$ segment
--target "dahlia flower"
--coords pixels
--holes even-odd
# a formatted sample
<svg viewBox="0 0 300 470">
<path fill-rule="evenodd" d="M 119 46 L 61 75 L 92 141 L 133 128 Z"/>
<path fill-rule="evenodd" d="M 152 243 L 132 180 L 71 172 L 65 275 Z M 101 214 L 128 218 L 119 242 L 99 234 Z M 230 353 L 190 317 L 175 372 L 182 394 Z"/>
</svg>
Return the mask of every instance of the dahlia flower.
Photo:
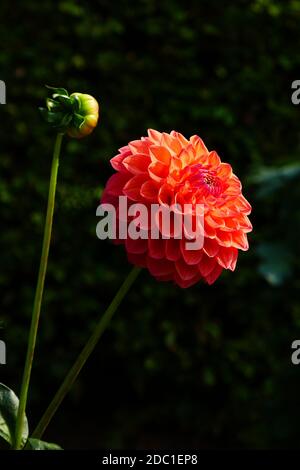
<svg viewBox="0 0 300 470">
<path fill-rule="evenodd" d="M 117 171 L 107 182 L 102 198 L 101 203 L 109 203 L 118 208 L 119 196 L 126 196 L 129 206 L 138 202 L 149 207 L 154 204 L 171 207 L 178 203 L 181 207 L 187 203 L 193 207 L 198 204 L 202 204 L 204 209 L 203 222 L 203 246 L 197 250 L 188 250 L 186 244 L 187 238 L 185 234 L 180 240 L 173 235 L 154 239 L 150 237 L 134 239 L 128 237 L 124 239 L 116 235 L 116 243 L 125 245 L 129 262 L 141 267 L 145 267 L 158 281 L 173 281 L 183 289 L 203 280 L 210 285 L 220 276 L 223 269 L 235 270 L 239 250 L 248 251 L 247 233 L 253 229 L 248 217 L 252 207 L 242 194 L 242 187 L 238 178 L 233 174 L 231 166 L 227 163 L 222 163 L 217 153 L 207 149 L 200 137 L 194 135 L 188 140 L 180 132 L 163 133 L 149 129 L 148 136 L 131 142 L 120 149 L 118 155 L 111 159 L 111 165 Z M 130 220 L 126 215 L 125 223 L 129 224 Z M 125 216 L 117 212 L 119 219 Z"/>
</svg>

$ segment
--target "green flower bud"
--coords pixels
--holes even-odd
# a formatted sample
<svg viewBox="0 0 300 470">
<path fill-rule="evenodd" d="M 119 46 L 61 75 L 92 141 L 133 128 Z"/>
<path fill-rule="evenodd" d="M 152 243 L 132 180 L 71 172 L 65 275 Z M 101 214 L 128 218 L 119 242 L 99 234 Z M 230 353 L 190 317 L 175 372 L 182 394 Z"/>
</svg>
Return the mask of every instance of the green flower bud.
<svg viewBox="0 0 300 470">
<path fill-rule="evenodd" d="M 73 93 L 70 98 L 74 97 L 78 101 L 79 105 L 79 109 L 78 114 L 84 118 L 83 122 L 79 128 L 75 126 L 70 125 L 67 131 L 69 136 L 76 138 L 80 138 L 90 134 L 96 126 L 98 121 L 99 113 L 99 107 L 98 103 L 91 95 L 79 93 Z"/>
<path fill-rule="evenodd" d="M 67 89 L 47 87 L 53 91 L 52 96 L 46 100 L 46 108 L 39 108 L 47 123 L 58 132 L 65 133 L 74 138 L 81 138 L 90 134 L 97 125 L 99 114 L 99 107 L 98 103 L 91 95 L 79 93 L 68 94 Z"/>
</svg>

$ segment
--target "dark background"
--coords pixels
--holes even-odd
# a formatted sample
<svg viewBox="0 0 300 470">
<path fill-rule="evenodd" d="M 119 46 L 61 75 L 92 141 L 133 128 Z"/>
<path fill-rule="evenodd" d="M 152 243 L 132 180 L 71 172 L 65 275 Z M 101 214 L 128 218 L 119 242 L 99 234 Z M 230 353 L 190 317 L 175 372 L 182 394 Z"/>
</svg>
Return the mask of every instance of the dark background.
<svg viewBox="0 0 300 470">
<path fill-rule="evenodd" d="M 66 448 L 164 448 L 276 448 L 299 447 L 300 398 L 299 369 L 291 363 L 291 342 L 300 337 L 299 248 L 300 108 L 291 103 L 291 82 L 300 78 L 300 1 L 253 0 L 240 2 L 159 0 L 127 1 L 94 0 L 90 2 L 35 0 L 16 3 L 1 1 L 0 50 L 0 77 L 7 85 L 7 105 L 1 105 L 0 190 L 1 223 L 0 242 L 0 301 L 3 326 L 0 336 L 7 344 L 7 365 L 0 368 L 1 380 L 19 393 L 41 245 L 54 135 L 42 121 L 37 110 L 47 96 L 44 83 L 94 95 L 101 104 L 100 124 L 90 137 L 79 142 L 65 138 L 60 168 L 54 229 L 41 323 L 30 392 L 28 416 L 32 430 L 104 310 L 130 269 L 123 249 L 95 238 L 96 211 L 102 187 L 112 172 L 109 161 L 120 146 L 145 134 L 148 127 L 168 132 L 175 128 L 187 136 L 198 133 L 210 149 L 217 150 L 223 161 L 229 162 L 244 184 L 244 194 L 253 207 L 249 252 L 241 253 L 236 272 L 225 272 L 212 287 L 201 284 L 187 290 L 154 281 L 146 271 L 139 277 L 93 355 L 44 436 Z"/>
</svg>

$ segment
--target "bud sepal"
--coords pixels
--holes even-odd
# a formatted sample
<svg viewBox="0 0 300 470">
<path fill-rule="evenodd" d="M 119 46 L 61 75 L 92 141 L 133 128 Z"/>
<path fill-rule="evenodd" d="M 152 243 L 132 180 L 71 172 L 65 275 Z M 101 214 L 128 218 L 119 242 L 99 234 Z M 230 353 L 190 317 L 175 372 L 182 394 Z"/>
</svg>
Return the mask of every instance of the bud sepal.
<svg viewBox="0 0 300 470">
<path fill-rule="evenodd" d="M 97 101 L 91 95 L 80 93 L 72 93 L 71 96 L 65 88 L 56 88 L 47 86 L 48 89 L 52 90 L 51 98 L 46 98 L 46 108 L 39 108 L 46 122 L 59 133 L 67 133 L 70 137 L 77 138 L 81 138 L 91 133 L 97 124 L 99 116 L 99 106 Z"/>
</svg>

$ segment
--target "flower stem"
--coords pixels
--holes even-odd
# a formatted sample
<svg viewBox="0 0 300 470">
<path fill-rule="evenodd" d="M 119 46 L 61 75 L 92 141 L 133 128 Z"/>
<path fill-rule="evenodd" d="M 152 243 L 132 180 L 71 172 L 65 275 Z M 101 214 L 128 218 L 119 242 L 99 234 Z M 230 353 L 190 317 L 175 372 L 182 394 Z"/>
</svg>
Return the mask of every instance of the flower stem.
<svg viewBox="0 0 300 470">
<path fill-rule="evenodd" d="M 41 438 L 45 430 L 65 397 L 70 390 L 72 386 L 87 360 L 93 351 L 98 341 L 108 326 L 115 312 L 137 277 L 141 269 L 137 267 L 134 267 L 127 277 L 109 306 L 97 324 L 94 331 L 79 355 L 53 399 L 38 424 L 32 435 L 33 438 Z"/>
<path fill-rule="evenodd" d="M 15 436 L 14 449 L 19 450 L 22 446 L 22 436 L 27 400 L 29 386 L 37 335 L 40 313 L 47 267 L 48 257 L 51 238 L 56 188 L 59 163 L 59 158 L 63 134 L 58 132 L 54 148 L 48 198 L 48 202 L 43 241 L 41 257 L 33 308 L 28 344 L 27 352 L 21 389 L 19 405 L 16 425 Z"/>
</svg>

